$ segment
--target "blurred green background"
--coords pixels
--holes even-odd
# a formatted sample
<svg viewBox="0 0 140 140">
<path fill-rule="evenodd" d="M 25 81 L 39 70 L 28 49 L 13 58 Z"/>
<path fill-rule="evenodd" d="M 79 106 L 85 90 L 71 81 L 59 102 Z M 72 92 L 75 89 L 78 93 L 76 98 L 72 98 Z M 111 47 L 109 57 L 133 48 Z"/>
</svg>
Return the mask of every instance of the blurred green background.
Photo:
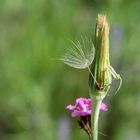
<svg viewBox="0 0 140 140">
<path fill-rule="evenodd" d="M 1 0 L 0 3 L 0 140 L 83 140 L 88 139 L 85 133 L 79 129 L 76 120 L 71 118 L 71 113 L 64 108 L 68 104 L 74 104 L 75 98 L 83 96 L 84 97 L 88 97 L 88 74 L 86 70 L 77 70 L 70 68 L 54 58 L 59 58 L 66 48 L 68 48 L 71 44 L 68 39 L 74 40 L 79 39 L 81 35 L 86 36 L 94 36 L 94 29 L 96 18 L 98 13 L 103 13 L 107 15 L 111 27 L 110 32 L 110 48 L 111 62 L 116 71 L 120 73 L 123 79 L 123 84 L 121 89 L 117 95 L 112 95 L 115 88 L 111 90 L 110 95 L 104 100 L 109 106 L 109 111 L 104 113 L 101 112 L 100 119 L 100 127 L 99 131 L 104 134 L 100 134 L 100 140 L 140 140 L 140 53 L 140 0 L 53 0 Z"/>
</svg>

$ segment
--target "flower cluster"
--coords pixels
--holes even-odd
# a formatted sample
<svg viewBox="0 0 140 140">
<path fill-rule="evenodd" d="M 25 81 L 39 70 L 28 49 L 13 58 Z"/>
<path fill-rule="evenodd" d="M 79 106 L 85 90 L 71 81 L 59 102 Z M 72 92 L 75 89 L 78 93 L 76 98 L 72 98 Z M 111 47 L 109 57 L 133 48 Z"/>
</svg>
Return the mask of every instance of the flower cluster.
<svg viewBox="0 0 140 140">
<path fill-rule="evenodd" d="M 68 105 L 66 108 L 72 111 L 72 117 L 83 116 L 91 115 L 92 111 L 92 103 L 91 98 L 79 98 L 77 99 L 76 100 L 76 104 L 74 105 Z M 108 106 L 104 103 L 102 103 L 100 107 L 101 110 L 103 111 L 107 111 L 108 110 Z"/>
</svg>

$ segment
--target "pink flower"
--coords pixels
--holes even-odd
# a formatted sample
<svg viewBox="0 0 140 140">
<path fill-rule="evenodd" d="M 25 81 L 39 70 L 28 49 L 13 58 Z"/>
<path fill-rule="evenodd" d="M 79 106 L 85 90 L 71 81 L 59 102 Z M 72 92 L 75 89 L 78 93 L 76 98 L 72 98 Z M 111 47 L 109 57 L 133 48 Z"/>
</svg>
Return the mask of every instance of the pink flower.
<svg viewBox="0 0 140 140">
<path fill-rule="evenodd" d="M 85 99 L 87 98 L 79 98 L 77 99 L 76 100 L 76 104 L 74 105 L 68 105 L 66 108 L 70 110 L 72 110 L 72 117 L 80 116 L 84 116 L 91 115 L 92 109 L 92 105 L 91 98 Z M 107 105 L 104 103 L 102 103 L 100 109 L 104 111 L 107 111 L 108 109 Z"/>
</svg>

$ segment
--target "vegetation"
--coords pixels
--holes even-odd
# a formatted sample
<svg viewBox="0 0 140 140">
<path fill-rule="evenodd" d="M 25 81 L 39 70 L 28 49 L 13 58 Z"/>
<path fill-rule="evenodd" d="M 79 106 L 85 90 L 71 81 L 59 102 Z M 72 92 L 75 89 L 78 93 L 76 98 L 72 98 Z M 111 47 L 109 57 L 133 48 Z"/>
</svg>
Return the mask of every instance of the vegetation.
<svg viewBox="0 0 140 140">
<path fill-rule="evenodd" d="M 139 8 L 140 2 L 137 0 L 115 0 L 113 1 L 109 0 L 103 1 L 93 0 L 62 0 L 61 2 L 57 0 L 30 0 L 26 1 L 22 0 L 5 0 L 0 2 L 0 82 L 0 140 L 53 140 L 57 139 L 63 140 L 65 136 L 67 140 L 84 140 L 87 138 L 86 134 L 79 130 L 70 116 L 70 112 L 65 109 L 66 105 L 71 103 L 74 104 L 75 99 L 81 97 L 87 97 L 88 90 L 86 85 L 88 81 L 87 76 L 88 73 L 84 70 L 81 71 L 72 69 L 55 59 L 60 57 L 64 50 L 66 50 L 71 44 L 68 40 L 78 40 L 82 34 L 91 37 L 94 33 L 97 13 L 102 13 L 107 15 L 111 27 L 110 34 L 110 52 L 111 64 L 122 77 L 123 81 L 123 85 L 117 95 L 113 95 L 111 91 L 115 91 L 118 85 L 117 81 L 111 90 L 109 95 L 106 99 L 109 109 L 107 113 L 101 113 L 100 131 L 99 138 L 101 140 L 129 140 L 127 139 L 139 140 L 140 134 L 140 126 L 139 122 L 140 114 L 140 93 L 139 87 L 140 79 L 140 72 L 139 74 L 140 65 L 139 61 L 140 57 L 139 53 L 140 41 L 139 37 L 140 27 Z M 68 129 L 63 129 L 63 127 L 68 127 Z"/>
</svg>

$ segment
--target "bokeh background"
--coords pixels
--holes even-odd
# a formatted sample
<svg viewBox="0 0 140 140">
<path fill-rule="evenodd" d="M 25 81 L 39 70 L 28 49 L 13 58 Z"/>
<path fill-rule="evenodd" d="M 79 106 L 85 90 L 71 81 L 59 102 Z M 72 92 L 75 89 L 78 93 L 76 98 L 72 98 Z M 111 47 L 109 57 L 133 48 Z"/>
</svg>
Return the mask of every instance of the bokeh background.
<svg viewBox="0 0 140 140">
<path fill-rule="evenodd" d="M 57 60 L 63 53 L 65 49 L 71 46 L 69 39 L 74 40 L 79 39 L 81 35 L 90 37 L 94 35 L 94 30 L 97 14 L 102 13 L 107 15 L 111 27 L 110 32 L 110 47 L 111 63 L 118 73 L 120 73 L 123 79 L 123 84 L 121 89 L 117 95 L 113 95 L 113 94 L 118 83 L 114 84 L 115 89 L 111 89 L 109 96 L 104 100 L 109 106 L 109 112 L 101 112 L 100 119 L 100 140 L 140 140 L 140 0 L 53 0 L 1 0 L 0 3 L 0 140 L 83 140 L 88 139 L 86 134 L 81 130 L 77 124 L 76 119 L 72 119 L 70 112 L 65 109 L 67 104 L 74 104 L 75 98 L 82 97 L 88 97 L 88 74 L 86 70 L 77 70 L 69 67 Z"/>
</svg>

